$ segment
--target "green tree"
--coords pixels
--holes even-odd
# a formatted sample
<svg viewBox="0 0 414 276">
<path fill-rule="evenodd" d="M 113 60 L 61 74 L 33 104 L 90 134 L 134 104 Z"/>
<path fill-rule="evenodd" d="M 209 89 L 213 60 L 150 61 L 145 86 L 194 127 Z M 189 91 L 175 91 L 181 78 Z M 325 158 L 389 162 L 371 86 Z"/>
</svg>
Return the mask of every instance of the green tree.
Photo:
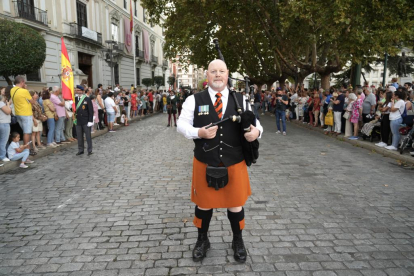
<svg viewBox="0 0 414 276">
<path fill-rule="evenodd" d="M 218 37 L 228 66 L 230 70 L 248 74 L 255 84 L 271 83 L 277 78 L 280 82 L 289 77 L 295 77 L 300 82 L 310 73 L 317 72 L 321 77 L 322 87 L 327 90 L 331 73 L 339 72 L 349 62 L 355 65 L 368 58 L 372 60 L 386 52 L 392 55 L 398 51 L 395 46 L 413 40 L 414 27 L 413 10 L 408 8 L 410 0 L 375 1 L 369 0 L 337 0 L 327 4 L 326 0 L 236 0 L 218 1 L 168 0 L 143 0 L 142 2 L 154 22 L 159 20 L 160 16 L 165 16 L 166 37 L 165 52 L 172 59 L 178 54 L 190 53 L 180 56 L 182 60 L 206 67 L 207 63 L 218 56 L 211 44 L 213 37 Z M 397 16 L 393 15 L 392 11 L 404 10 Z"/>
<path fill-rule="evenodd" d="M 151 78 L 144 78 L 143 77 L 142 82 L 147 88 L 148 90 L 148 87 L 153 85 L 153 79 Z"/>
<path fill-rule="evenodd" d="M 154 76 L 153 81 L 154 84 L 156 85 L 157 89 L 158 90 L 160 86 L 164 85 L 164 80 L 163 76 Z"/>
<path fill-rule="evenodd" d="M 23 24 L 3 19 L 0 19 L 0 75 L 4 77 L 8 84 L 11 85 L 12 83 L 9 77 L 12 76 L 21 75 L 31 73 L 41 68 L 46 58 L 46 44 L 44 38 L 37 32 L 31 28 Z"/>
<path fill-rule="evenodd" d="M 176 80 L 176 76 L 173 74 L 169 76 L 168 79 L 167 83 L 172 87 L 174 86 Z"/>
</svg>

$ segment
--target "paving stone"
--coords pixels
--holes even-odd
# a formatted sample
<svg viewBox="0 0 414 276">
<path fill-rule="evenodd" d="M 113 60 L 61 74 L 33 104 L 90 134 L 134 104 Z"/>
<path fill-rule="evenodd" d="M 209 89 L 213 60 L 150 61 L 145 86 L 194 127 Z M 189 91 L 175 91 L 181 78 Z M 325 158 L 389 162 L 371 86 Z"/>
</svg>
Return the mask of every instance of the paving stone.
<svg viewBox="0 0 414 276">
<path fill-rule="evenodd" d="M 94 138 L 94 156 L 75 158 L 76 144 L 38 160 L 30 171 L 18 170 L 3 174 L 0 181 L 0 275 L 20 274 L 38 276 L 156 275 L 285 276 L 351 276 L 414 275 L 413 230 L 412 172 L 400 166 L 390 166 L 396 161 L 289 123 L 287 137 L 274 134 L 274 117 L 260 116 L 265 131 L 260 143 L 260 157 L 257 164 L 249 168 L 252 194 L 245 206 L 246 224 L 243 235 L 249 255 L 246 264 L 235 263 L 231 246 L 232 237 L 226 209 L 215 209 L 208 235 L 212 246 L 203 262 L 193 262 L 191 252 L 197 237 L 197 230 L 192 224 L 194 206 L 189 197 L 192 173 L 193 144 L 171 128 L 165 128 L 166 114 L 148 117 L 111 135 L 107 134 Z M 90 164 L 101 164 L 99 174 L 90 174 Z M 360 170 L 370 164 L 369 172 Z"/>
</svg>

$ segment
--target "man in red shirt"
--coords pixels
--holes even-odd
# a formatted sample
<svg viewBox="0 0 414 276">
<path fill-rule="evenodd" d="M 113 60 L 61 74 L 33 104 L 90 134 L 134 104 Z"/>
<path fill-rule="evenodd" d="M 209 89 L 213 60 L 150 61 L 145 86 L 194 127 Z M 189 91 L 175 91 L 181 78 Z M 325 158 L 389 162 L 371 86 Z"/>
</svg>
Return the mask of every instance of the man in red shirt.
<svg viewBox="0 0 414 276">
<path fill-rule="evenodd" d="M 148 110 L 149 112 L 153 113 L 153 91 L 154 90 L 150 89 L 148 95 L 147 95 L 149 103 L 149 110 Z"/>
</svg>

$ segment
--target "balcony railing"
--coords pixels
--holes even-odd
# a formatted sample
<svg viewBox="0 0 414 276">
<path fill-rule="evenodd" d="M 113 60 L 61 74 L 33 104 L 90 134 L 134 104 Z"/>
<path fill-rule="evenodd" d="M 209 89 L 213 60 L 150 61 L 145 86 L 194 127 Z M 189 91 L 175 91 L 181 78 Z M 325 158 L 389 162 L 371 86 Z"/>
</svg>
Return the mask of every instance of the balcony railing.
<svg viewBox="0 0 414 276">
<path fill-rule="evenodd" d="M 48 26 L 48 21 L 47 12 L 39 9 L 30 4 L 26 3 L 25 2 L 21 0 L 16 0 L 18 1 L 13 1 L 15 9 L 16 14 L 16 18 L 17 17 L 40 23 L 44 25 Z"/>
<path fill-rule="evenodd" d="M 142 59 L 143 61 L 144 57 L 144 51 L 137 49 L 136 50 L 136 58 Z"/>
<path fill-rule="evenodd" d="M 153 63 L 157 63 L 158 65 L 158 57 L 154 55 L 151 55 L 151 60 Z"/>
<path fill-rule="evenodd" d="M 113 47 L 114 51 L 116 51 L 118 53 L 123 53 L 125 48 L 125 43 L 122 43 L 118 42 L 114 44 Z"/>
<path fill-rule="evenodd" d="M 165 67 L 168 67 L 168 60 L 163 60 L 163 64 L 161 64 Z"/>
<path fill-rule="evenodd" d="M 84 40 L 85 41 L 99 45 L 102 45 L 102 34 L 91 30 L 83 26 L 79 25 L 76 23 L 70 23 L 71 36 L 72 35 L 73 35 L 80 39 Z"/>
</svg>

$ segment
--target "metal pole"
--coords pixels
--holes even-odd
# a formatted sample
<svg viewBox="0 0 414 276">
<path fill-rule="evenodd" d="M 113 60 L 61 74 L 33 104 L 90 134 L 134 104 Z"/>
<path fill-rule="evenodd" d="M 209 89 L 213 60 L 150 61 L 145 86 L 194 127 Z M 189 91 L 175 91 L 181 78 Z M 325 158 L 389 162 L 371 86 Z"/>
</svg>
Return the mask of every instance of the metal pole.
<svg viewBox="0 0 414 276">
<path fill-rule="evenodd" d="M 110 60 L 111 76 L 111 90 L 115 89 L 114 88 L 113 81 L 113 69 L 112 54 L 113 56 L 112 49 L 112 43 L 109 50 L 110 50 Z"/>
<path fill-rule="evenodd" d="M 386 79 L 387 69 L 388 55 L 389 54 L 385 53 L 384 60 L 384 70 L 383 77 L 382 86 L 385 87 Z"/>
<path fill-rule="evenodd" d="M 135 89 L 137 85 L 136 68 L 136 52 L 135 37 L 134 30 L 134 26 L 133 24 L 132 34 L 134 34 L 132 38 L 133 42 L 133 60 L 134 76 L 134 87 Z"/>
</svg>

